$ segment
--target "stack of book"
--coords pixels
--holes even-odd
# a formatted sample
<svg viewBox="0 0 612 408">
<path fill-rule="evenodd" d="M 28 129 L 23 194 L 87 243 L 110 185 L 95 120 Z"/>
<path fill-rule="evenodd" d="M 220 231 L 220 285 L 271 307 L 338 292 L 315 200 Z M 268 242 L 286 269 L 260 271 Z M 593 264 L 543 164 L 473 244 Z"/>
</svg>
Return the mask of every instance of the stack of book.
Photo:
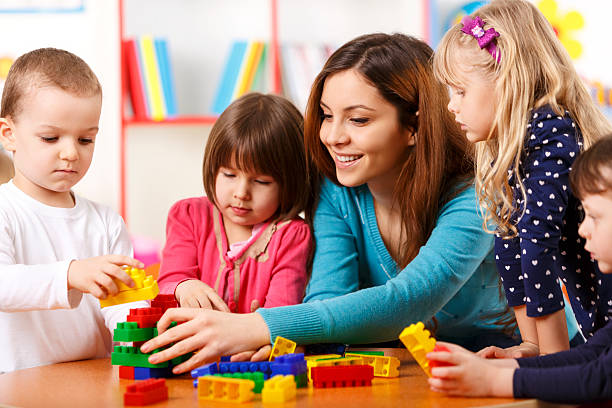
<svg viewBox="0 0 612 408">
<path fill-rule="evenodd" d="M 163 39 L 144 35 L 144 36 L 128 39 L 123 42 L 124 58 L 128 81 L 127 88 L 129 92 L 134 118 L 139 119 L 150 119 L 159 121 L 176 116 L 177 108 L 174 84 L 168 50 L 167 40 Z"/>
<path fill-rule="evenodd" d="M 234 41 L 230 49 L 213 104 L 211 110 L 213 114 L 221 114 L 230 103 L 247 92 L 253 91 L 266 92 L 266 76 L 268 71 L 266 65 L 266 59 L 268 46 L 264 42 L 258 41 L 248 41 L 241 40 Z"/>
</svg>

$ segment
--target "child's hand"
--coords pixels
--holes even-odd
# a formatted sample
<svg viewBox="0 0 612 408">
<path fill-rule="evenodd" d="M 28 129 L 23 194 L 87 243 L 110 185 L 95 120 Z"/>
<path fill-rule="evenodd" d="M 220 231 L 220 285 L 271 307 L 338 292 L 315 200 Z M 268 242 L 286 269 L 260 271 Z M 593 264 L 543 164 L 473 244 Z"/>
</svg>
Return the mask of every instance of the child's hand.
<svg viewBox="0 0 612 408">
<path fill-rule="evenodd" d="M 72 261 L 69 266 L 67 279 L 68 281 L 68 289 L 77 289 L 83 292 L 91 294 L 100 299 L 104 299 L 108 296 L 112 296 L 118 293 L 118 288 L 113 279 L 117 279 L 129 286 L 133 288 L 134 284 L 132 279 L 122 268 L 123 265 L 139 268 L 144 268 L 143 263 L 130 257 L 119 255 L 106 255 L 102 256 Z"/>
<path fill-rule="evenodd" d="M 430 387 L 433 391 L 445 393 L 451 395 L 474 396 L 489 396 L 512 397 L 512 381 L 515 368 L 517 365 L 515 360 L 506 360 L 514 362 L 515 366 L 501 367 L 468 351 L 457 345 L 440 342 L 438 344 L 445 346 L 450 351 L 432 352 L 428 353 L 426 357 L 431 360 L 453 365 L 442 367 L 435 367 L 431 369 L 432 377 L 428 380 Z"/>
<path fill-rule="evenodd" d="M 485 348 L 481 350 L 477 353 L 478 356 L 484 358 L 496 358 L 500 359 L 507 358 L 511 358 L 513 359 L 518 358 L 538 356 L 539 354 L 539 349 L 538 345 L 533 343 L 528 342 L 524 342 L 519 345 L 510 347 L 505 349 L 494 346 L 490 346 Z"/>
<path fill-rule="evenodd" d="M 272 345 L 264 345 L 256 351 L 247 351 L 236 354 L 231 357 L 231 361 L 234 362 L 251 361 L 255 362 L 260 361 L 267 361 L 270 355 L 272 349 Z"/>
<path fill-rule="evenodd" d="M 210 286 L 199 280 L 193 279 L 182 282 L 175 288 L 175 296 L 181 307 L 211 309 L 226 312 L 230 312 L 229 308 L 220 296 Z"/>
</svg>

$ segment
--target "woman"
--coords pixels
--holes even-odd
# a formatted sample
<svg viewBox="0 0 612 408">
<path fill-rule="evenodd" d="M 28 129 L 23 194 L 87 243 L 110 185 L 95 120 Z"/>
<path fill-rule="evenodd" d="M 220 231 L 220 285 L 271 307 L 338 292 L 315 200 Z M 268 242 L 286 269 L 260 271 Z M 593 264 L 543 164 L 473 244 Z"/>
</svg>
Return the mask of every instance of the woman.
<svg viewBox="0 0 612 408">
<path fill-rule="evenodd" d="M 484 232 L 477 208 L 475 191 L 471 185 L 473 166 L 467 144 L 446 108 L 448 97 L 446 89 L 434 79 L 430 63 L 432 51 L 424 42 L 404 35 L 371 34 L 357 38 L 344 45 L 332 55 L 314 82 L 306 112 L 305 133 L 307 153 L 327 179 L 322 184 L 314 219 L 316 246 L 311 279 L 304 304 L 271 309 L 260 309 L 253 314 L 234 315 L 199 309 L 176 309 L 168 311 L 160 321 L 160 336 L 142 347 L 144 353 L 173 341 L 175 345 L 151 357 L 150 362 L 159 362 L 193 350 L 199 350 L 190 360 L 176 367 L 175 372 L 183 372 L 221 355 L 256 350 L 281 336 L 303 344 L 324 342 L 363 343 L 396 339 L 401 329 L 413 322 L 433 320 L 438 338 L 448 339 L 473 349 L 492 343 L 507 345 L 513 341 L 504 334 L 494 315 L 508 317 L 505 303 L 500 298 L 497 274 L 491 253 L 493 237 Z M 187 321 L 163 333 L 171 320 Z M 478 344 L 473 340 L 480 336 L 484 342 Z"/>
</svg>

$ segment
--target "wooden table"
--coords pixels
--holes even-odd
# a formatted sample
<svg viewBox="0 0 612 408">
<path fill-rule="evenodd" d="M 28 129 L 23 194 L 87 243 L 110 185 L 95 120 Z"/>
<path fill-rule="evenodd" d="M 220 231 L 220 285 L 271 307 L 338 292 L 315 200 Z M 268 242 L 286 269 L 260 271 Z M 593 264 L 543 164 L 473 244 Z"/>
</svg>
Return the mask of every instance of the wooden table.
<svg viewBox="0 0 612 408">
<path fill-rule="evenodd" d="M 21 370 L 0 375 L 0 406 L 33 407 L 83 407 L 87 408 L 102 407 L 123 407 L 123 393 L 132 380 L 122 380 L 118 378 L 118 367 L 110 365 L 110 359 L 99 359 L 57 364 Z M 427 378 L 419 366 L 408 358 L 400 366 L 400 377 L 392 379 L 375 378 L 371 387 L 359 387 L 324 389 L 304 388 L 298 390 L 296 400 L 284 404 L 265 404 L 274 407 L 285 406 L 293 408 L 306 407 L 338 407 L 349 408 L 354 406 L 375 407 L 441 407 L 439 408 L 492 406 L 499 407 L 551 407 L 556 406 L 533 400 L 499 399 L 493 398 L 452 398 L 430 391 L 427 384 Z M 260 394 L 256 394 L 253 402 L 238 404 L 224 402 L 198 401 L 197 391 L 193 386 L 191 377 L 185 375 L 166 380 L 169 390 L 169 400 L 150 406 L 151 407 L 262 407 Z"/>
</svg>

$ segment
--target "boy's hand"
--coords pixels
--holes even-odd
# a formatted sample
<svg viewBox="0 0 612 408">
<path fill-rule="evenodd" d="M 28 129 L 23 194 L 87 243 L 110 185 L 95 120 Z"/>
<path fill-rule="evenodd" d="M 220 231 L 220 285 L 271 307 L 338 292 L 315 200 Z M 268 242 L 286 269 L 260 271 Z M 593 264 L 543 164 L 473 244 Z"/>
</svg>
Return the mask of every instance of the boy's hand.
<svg viewBox="0 0 612 408">
<path fill-rule="evenodd" d="M 539 354 L 539 348 L 537 344 L 526 342 L 521 343 L 521 344 L 507 348 L 501 348 L 494 346 L 490 346 L 478 351 L 477 356 L 484 358 L 496 358 L 500 359 L 507 358 L 513 358 L 511 359 L 538 356 Z"/>
<path fill-rule="evenodd" d="M 183 282 L 178 285 L 175 290 L 175 296 L 181 307 L 198 308 L 218 310 L 224 312 L 230 312 L 229 308 L 220 296 L 210 286 L 199 280 L 192 279 Z"/>
<path fill-rule="evenodd" d="M 118 293 L 118 288 L 113 279 L 117 279 L 129 286 L 133 288 L 134 284 L 132 279 L 122 268 L 123 265 L 139 268 L 144 268 L 143 263 L 130 257 L 119 255 L 105 255 L 103 256 L 71 261 L 68 271 L 68 289 L 77 289 L 83 292 L 91 294 L 100 299 L 104 299 L 108 296 L 112 296 Z"/>
</svg>

